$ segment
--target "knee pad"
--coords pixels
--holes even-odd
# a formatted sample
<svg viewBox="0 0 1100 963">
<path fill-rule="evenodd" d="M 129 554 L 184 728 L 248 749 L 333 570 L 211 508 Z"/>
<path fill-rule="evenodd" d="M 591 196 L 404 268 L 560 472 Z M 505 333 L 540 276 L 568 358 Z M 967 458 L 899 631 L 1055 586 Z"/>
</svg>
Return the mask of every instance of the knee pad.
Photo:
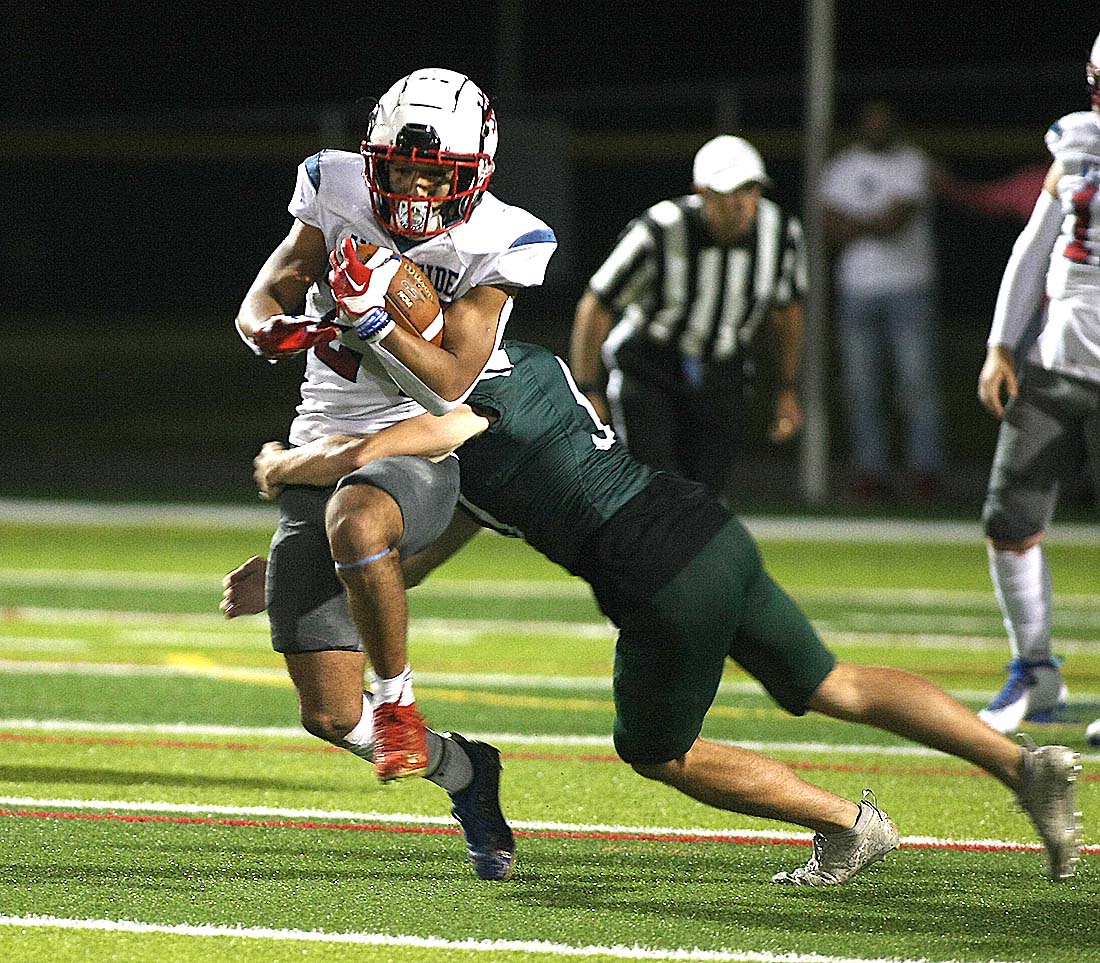
<svg viewBox="0 0 1100 963">
<path fill-rule="evenodd" d="M 982 523 L 984 532 L 987 538 L 997 541 L 1020 541 L 1030 538 L 1044 529 L 1045 520 L 1039 506 L 1035 504 L 1035 499 L 1027 497 L 1026 492 L 1015 496 L 1002 489 L 991 489 L 988 493 L 982 510 Z"/>
</svg>

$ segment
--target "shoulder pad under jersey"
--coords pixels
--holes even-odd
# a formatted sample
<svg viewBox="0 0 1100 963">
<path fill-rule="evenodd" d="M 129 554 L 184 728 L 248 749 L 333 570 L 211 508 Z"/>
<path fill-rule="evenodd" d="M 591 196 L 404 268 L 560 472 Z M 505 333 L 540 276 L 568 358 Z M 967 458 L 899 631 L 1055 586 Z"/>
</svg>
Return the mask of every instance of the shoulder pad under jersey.
<svg viewBox="0 0 1100 963">
<path fill-rule="evenodd" d="M 1045 136 L 1047 146 L 1055 158 L 1070 155 L 1085 155 L 1100 157 L 1100 115 L 1093 111 L 1080 111 L 1066 115 L 1051 125 Z"/>
</svg>

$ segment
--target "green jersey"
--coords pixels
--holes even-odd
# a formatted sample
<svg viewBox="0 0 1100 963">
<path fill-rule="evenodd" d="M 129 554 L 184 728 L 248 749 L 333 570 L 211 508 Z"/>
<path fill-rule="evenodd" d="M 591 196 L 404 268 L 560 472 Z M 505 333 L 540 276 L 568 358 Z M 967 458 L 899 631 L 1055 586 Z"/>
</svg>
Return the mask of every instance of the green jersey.
<svg viewBox="0 0 1100 963">
<path fill-rule="evenodd" d="M 509 365 L 489 370 L 467 401 L 500 416 L 488 431 L 459 448 L 462 502 L 482 523 L 504 524 L 543 554 L 590 583 L 601 610 L 620 628 L 615 659 L 616 749 L 627 762 L 654 764 L 683 756 L 696 741 L 729 657 L 737 660 L 787 710 L 799 714 L 836 663 L 803 614 L 766 573 L 751 536 L 722 503 L 702 485 L 672 473 L 654 471 L 632 458 L 596 416 L 563 362 L 546 349 L 520 342 L 505 342 Z"/>
<path fill-rule="evenodd" d="M 553 561 L 575 573 L 579 552 L 591 535 L 653 481 L 655 471 L 635 461 L 617 441 L 610 427 L 601 423 L 587 399 L 578 390 L 566 364 L 544 347 L 510 340 L 503 345 L 510 364 L 489 369 L 466 401 L 472 406 L 493 411 L 498 417 L 490 429 L 459 448 L 462 501 L 480 522 L 522 538 Z"/>
</svg>

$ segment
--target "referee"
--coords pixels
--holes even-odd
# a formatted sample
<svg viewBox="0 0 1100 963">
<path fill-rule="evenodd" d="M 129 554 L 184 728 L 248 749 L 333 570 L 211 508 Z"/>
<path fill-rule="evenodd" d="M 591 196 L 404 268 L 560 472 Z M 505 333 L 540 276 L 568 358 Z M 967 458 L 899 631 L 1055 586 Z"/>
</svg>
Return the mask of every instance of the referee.
<svg viewBox="0 0 1100 963">
<path fill-rule="evenodd" d="M 696 154 L 693 168 L 694 194 L 659 202 L 629 223 L 577 305 L 570 347 L 570 363 L 580 389 L 638 459 L 658 469 L 674 471 L 703 483 L 719 496 L 727 496 L 731 470 L 746 424 L 746 394 L 753 367 L 748 353 L 761 326 L 770 325 L 775 337 L 779 386 L 768 438 L 783 443 L 798 433 L 804 420 L 797 387 L 802 344 L 802 301 L 807 281 L 800 222 L 762 194 L 770 182 L 759 154 L 746 140 L 725 134 L 709 141 Z"/>
</svg>

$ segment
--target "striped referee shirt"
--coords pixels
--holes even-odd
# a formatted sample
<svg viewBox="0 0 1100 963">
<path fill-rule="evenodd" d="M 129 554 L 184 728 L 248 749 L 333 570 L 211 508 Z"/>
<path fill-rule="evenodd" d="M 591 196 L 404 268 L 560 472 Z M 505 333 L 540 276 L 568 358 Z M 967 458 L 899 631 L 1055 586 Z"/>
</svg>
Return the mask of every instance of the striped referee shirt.
<svg viewBox="0 0 1100 963">
<path fill-rule="evenodd" d="M 801 224 L 767 197 L 759 200 L 755 231 L 739 243 L 719 247 L 707 232 L 698 195 L 690 195 L 657 203 L 627 226 L 608 258 L 591 279 L 590 286 L 612 313 L 620 317 L 605 346 L 612 351 L 633 336 L 643 336 L 658 344 L 674 344 L 682 355 L 713 363 L 728 360 L 750 343 L 770 309 L 803 299 L 807 284 L 805 256 Z"/>
</svg>

